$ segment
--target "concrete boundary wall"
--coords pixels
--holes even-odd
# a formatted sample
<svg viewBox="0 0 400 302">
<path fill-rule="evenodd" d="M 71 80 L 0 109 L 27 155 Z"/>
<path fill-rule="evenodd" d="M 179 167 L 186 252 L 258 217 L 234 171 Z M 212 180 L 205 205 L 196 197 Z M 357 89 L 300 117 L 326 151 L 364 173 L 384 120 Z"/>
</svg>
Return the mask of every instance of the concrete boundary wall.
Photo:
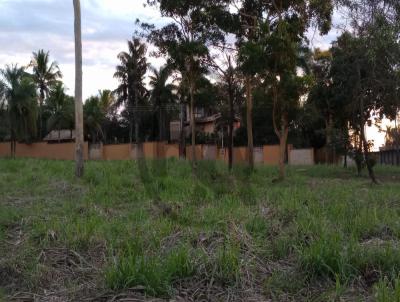
<svg viewBox="0 0 400 302">
<path fill-rule="evenodd" d="M 168 159 L 169 158 L 179 158 L 179 145 L 177 144 L 165 144 L 164 147 L 164 157 Z"/>
<path fill-rule="evenodd" d="M 102 160 L 103 158 L 103 145 L 101 144 L 90 144 L 89 147 L 89 159 L 92 160 Z"/>
<path fill-rule="evenodd" d="M 255 164 L 278 165 L 279 159 L 279 145 L 266 145 L 261 147 L 254 147 L 254 158 Z M 247 159 L 248 153 L 247 147 L 235 147 L 233 151 L 233 163 L 247 163 Z M 229 159 L 228 156 L 228 148 L 219 148 L 217 154 L 217 159 L 225 161 L 227 163 Z"/>
<path fill-rule="evenodd" d="M 102 148 L 102 159 L 105 160 L 127 160 L 131 159 L 131 151 L 129 145 L 130 144 L 118 144 L 114 145 L 103 145 Z"/>
<path fill-rule="evenodd" d="M 10 143 L 0 143 L 0 157 L 7 157 L 11 156 L 11 147 Z"/>
<path fill-rule="evenodd" d="M 269 165 L 278 165 L 279 163 L 279 150 L 280 146 L 278 145 L 265 145 L 263 148 L 263 156 L 264 164 Z"/>
<path fill-rule="evenodd" d="M 196 160 L 201 160 L 203 157 L 203 146 L 201 145 L 196 145 L 195 148 L 195 154 Z M 186 157 L 188 160 L 192 160 L 192 146 L 190 145 L 188 146 L 186 146 Z"/>
<path fill-rule="evenodd" d="M 206 160 L 216 160 L 217 158 L 218 149 L 216 145 L 203 145 L 202 147 L 203 155 L 202 153 L 202 158 Z"/>
<path fill-rule="evenodd" d="M 262 164 L 264 161 L 264 148 L 262 147 L 255 147 L 254 150 L 254 160 L 255 164 Z"/>
<path fill-rule="evenodd" d="M 75 143 L 65 143 L 49 144 L 45 142 L 41 142 L 39 143 L 25 144 L 17 143 L 15 156 L 18 158 L 37 158 L 42 159 L 65 160 L 75 160 Z M 0 143 L 0 157 L 4 157 L 11 156 L 11 143 Z M 84 159 L 87 160 L 88 158 L 88 144 L 86 141 L 84 144 Z"/>
<path fill-rule="evenodd" d="M 98 144 L 91 144 L 90 147 L 86 141 L 84 153 L 85 159 L 96 160 L 127 160 L 136 159 L 142 156 L 147 159 L 168 158 L 179 158 L 179 144 L 169 144 L 166 142 L 146 142 L 142 144 L 140 149 L 136 144 L 112 144 L 108 145 Z M 43 142 L 28 145 L 26 144 L 17 144 L 16 149 L 16 157 L 25 157 L 54 159 L 73 160 L 75 156 L 75 147 L 74 143 L 62 143 L 50 144 Z M 266 145 L 254 148 L 254 158 L 256 164 L 274 165 L 278 165 L 279 159 L 279 145 Z M 196 145 L 196 158 L 199 160 L 220 160 L 228 163 L 228 148 L 219 148 L 215 145 Z M 309 165 L 314 163 L 314 154 L 313 149 L 296 149 L 288 148 L 289 158 L 289 164 L 296 165 Z M 235 147 L 233 150 L 233 161 L 235 164 L 242 163 L 247 163 L 248 151 L 248 147 Z M 11 150 L 10 143 L 0 143 L 0 157 L 6 157 L 11 156 Z M 186 158 L 191 160 L 191 145 L 186 145 Z"/>
<path fill-rule="evenodd" d="M 314 149 L 310 148 L 311 149 L 293 149 L 289 150 L 289 164 L 292 165 L 313 165 L 314 163 Z"/>
</svg>

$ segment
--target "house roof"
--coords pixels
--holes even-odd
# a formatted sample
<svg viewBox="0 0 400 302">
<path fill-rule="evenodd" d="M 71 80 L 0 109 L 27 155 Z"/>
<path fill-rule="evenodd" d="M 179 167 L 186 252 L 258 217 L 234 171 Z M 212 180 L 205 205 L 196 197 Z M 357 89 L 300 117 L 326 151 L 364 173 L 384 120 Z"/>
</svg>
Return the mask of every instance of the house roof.
<svg viewBox="0 0 400 302">
<path fill-rule="evenodd" d="M 72 131 L 68 129 L 63 129 L 59 130 L 53 130 L 48 134 L 47 134 L 43 140 L 46 141 L 52 141 L 67 140 L 71 140 L 75 139 L 75 132 L 73 129 Z"/>
<path fill-rule="evenodd" d="M 196 119 L 196 123 L 204 123 L 213 122 L 217 120 L 222 116 L 221 113 L 218 113 L 207 117 L 201 118 Z"/>
<path fill-rule="evenodd" d="M 195 120 L 197 125 L 198 124 L 214 122 L 221 118 L 222 116 L 221 112 L 207 117 L 200 118 L 196 118 Z M 234 117 L 235 121 L 239 121 L 240 123 L 241 119 L 237 116 Z M 185 124 L 190 124 L 190 121 L 186 121 Z"/>
</svg>

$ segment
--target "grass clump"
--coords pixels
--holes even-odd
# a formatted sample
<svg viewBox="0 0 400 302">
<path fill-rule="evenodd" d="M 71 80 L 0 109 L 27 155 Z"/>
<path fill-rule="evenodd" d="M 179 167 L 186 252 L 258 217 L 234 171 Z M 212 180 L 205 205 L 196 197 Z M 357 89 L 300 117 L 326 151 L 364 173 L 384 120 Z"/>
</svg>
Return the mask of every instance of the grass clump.
<svg viewBox="0 0 400 302">
<path fill-rule="evenodd" d="M 399 278 L 395 278 L 394 280 L 390 282 L 387 278 L 386 278 L 379 280 L 379 282 L 374 286 L 375 291 L 376 301 L 379 302 L 400 302 L 400 280 Z"/>
<path fill-rule="evenodd" d="M 328 277 L 334 280 L 338 275 L 341 281 L 345 281 L 350 278 L 355 274 L 355 270 L 350 260 L 353 253 L 351 245 L 344 244 L 344 240 L 337 234 L 326 234 L 311 242 L 309 246 L 298 248 L 300 264 L 307 273 L 309 278 Z"/>
<path fill-rule="evenodd" d="M 219 248 L 216 253 L 215 266 L 215 271 L 216 271 L 215 275 L 218 281 L 224 284 L 234 284 L 235 282 L 239 282 L 240 274 L 240 253 L 238 248 L 230 244 L 228 244 Z"/>
<path fill-rule="evenodd" d="M 139 288 L 143 288 L 144 292 L 150 295 L 162 297 L 167 297 L 171 295 L 173 282 L 179 279 L 189 277 L 195 273 L 195 265 L 194 261 L 191 257 L 188 247 L 184 246 L 177 247 L 172 250 L 165 256 L 155 255 L 149 255 L 143 252 L 141 248 L 137 246 L 130 246 L 124 253 L 116 259 L 114 264 L 106 271 L 106 281 L 108 286 L 112 289 L 117 290 L 134 287 Z"/>
<path fill-rule="evenodd" d="M 267 278 L 264 282 L 263 287 L 268 296 L 277 301 L 281 295 L 288 294 L 293 296 L 304 288 L 305 284 L 305 276 L 289 270 L 290 271 L 281 270 L 283 271 L 276 271 L 272 273 L 270 277 Z"/>
</svg>

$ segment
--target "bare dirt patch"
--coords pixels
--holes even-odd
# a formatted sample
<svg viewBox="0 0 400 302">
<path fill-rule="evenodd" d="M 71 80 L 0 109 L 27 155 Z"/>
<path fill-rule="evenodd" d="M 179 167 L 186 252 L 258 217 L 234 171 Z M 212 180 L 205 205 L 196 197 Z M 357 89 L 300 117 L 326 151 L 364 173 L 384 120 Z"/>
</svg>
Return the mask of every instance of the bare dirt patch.
<svg viewBox="0 0 400 302">
<path fill-rule="evenodd" d="M 105 261 L 104 246 L 98 245 L 86 252 L 81 254 L 71 249 L 65 248 L 48 248 L 41 250 L 38 257 L 37 272 L 37 276 L 35 284 L 33 288 L 18 288 L 14 285 L 9 288 L 14 294 L 8 297 L 8 301 L 47 301 L 51 302 L 66 301 L 82 301 L 88 297 L 93 297 L 99 291 L 99 287 L 101 283 L 101 268 Z"/>
</svg>

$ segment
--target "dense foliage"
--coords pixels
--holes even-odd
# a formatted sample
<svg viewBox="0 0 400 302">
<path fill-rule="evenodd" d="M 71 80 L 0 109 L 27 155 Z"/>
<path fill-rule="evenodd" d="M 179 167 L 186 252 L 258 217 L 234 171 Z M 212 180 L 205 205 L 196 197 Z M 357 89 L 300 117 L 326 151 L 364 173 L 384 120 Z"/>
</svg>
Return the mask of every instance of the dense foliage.
<svg viewBox="0 0 400 302">
<path fill-rule="evenodd" d="M 377 0 L 339 1 L 282 1 L 246 1 L 217 0 L 210 1 L 148 0 L 148 5 L 158 10 L 170 22 L 159 28 L 151 24 L 137 22 L 141 29 L 128 43 L 127 51 L 118 54 L 119 63 L 113 76 L 120 82 L 115 91 L 104 90 L 86 100 L 84 108 L 85 138 L 93 143 L 119 143 L 170 139 L 170 122 L 184 120 L 191 130 L 184 133 L 181 126 L 180 143 L 183 151 L 185 143 L 196 145 L 196 136 L 202 142 L 222 144 L 229 147 L 247 145 L 251 151 L 254 145 L 280 144 L 281 174 L 283 178 L 286 146 L 325 148 L 325 162 L 334 163 L 339 155 L 352 154 L 360 167 L 366 165 L 374 177 L 368 160 L 371 142 L 366 139 L 364 127 L 386 118 L 395 119 L 397 115 L 399 82 L 400 38 L 399 6 L 396 1 Z M 0 83 L 0 140 L 6 140 L 30 142 L 41 139 L 52 130 L 74 129 L 73 98 L 67 95 L 62 82 L 62 74 L 56 62 L 50 60 L 49 51 L 35 51 L 27 70 L 13 65 L 3 68 Z M 343 8 L 351 24 L 351 31 L 343 31 L 329 49 L 310 49 L 307 33 L 311 26 L 325 34 L 331 28 L 334 3 Z M 220 114 L 214 133 L 206 135 L 198 131 L 194 123 L 200 111 L 206 116 Z M 164 59 L 165 65 L 159 68 L 150 67 L 147 59 L 152 55 Z M 239 119 L 241 127 L 235 131 L 232 124 Z M 249 166 L 253 164 L 252 152 L 249 152 Z"/>
</svg>

